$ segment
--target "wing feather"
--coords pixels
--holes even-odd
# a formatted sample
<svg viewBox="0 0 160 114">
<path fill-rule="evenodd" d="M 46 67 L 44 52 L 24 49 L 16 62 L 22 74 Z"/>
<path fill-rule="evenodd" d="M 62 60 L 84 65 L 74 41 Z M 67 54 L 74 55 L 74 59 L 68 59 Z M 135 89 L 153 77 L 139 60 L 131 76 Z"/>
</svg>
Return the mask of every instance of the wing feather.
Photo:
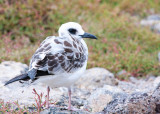
<svg viewBox="0 0 160 114">
<path fill-rule="evenodd" d="M 48 37 L 41 43 L 39 48 L 37 49 L 35 53 L 32 57 L 29 70 L 36 69 L 42 71 L 48 71 L 50 75 L 51 74 L 58 74 L 66 72 L 66 73 L 71 72 L 73 72 L 79 68 L 81 68 L 86 60 L 87 60 L 87 54 L 89 54 L 84 52 L 88 50 L 85 50 L 82 44 L 80 46 L 80 42 L 73 40 L 65 38 L 56 37 L 52 36 L 53 37 Z M 73 42 L 74 41 L 76 42 Z"/>
</svg>

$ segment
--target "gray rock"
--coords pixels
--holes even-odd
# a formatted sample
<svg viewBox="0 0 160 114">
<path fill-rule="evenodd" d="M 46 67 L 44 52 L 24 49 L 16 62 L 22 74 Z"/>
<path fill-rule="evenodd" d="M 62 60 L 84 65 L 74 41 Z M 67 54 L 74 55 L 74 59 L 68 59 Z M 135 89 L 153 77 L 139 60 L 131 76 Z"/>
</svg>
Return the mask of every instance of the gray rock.
<svg viewBox="0 0 160 114">
<path fill-rule="evenodd" d="M 104 108 L 103 113 L 107 113 L 105 114 L 112 113 L 126 113 L 124 114 L 130 113 L 128 114 L 137 113 L 143 113 L 147 114 L 152 113 L 150 114 L 156 113 L 155 109 L 156 107 L 155 103 L 152 99 L 151 95 L 149 95 L 146 93 L 134 93 L 130 95 L 127 96 L 129 97 L 123 98 L 125 97 L 121 98 L 115 99 L 111 102 Z"/>
<path fill-rule="evenodd" d="M 131 93 L 135 91 L 138 91 L 137 85 L 134 84 L 129 82 L 119 81 L 118 86 L 120 88 L 127 93 Z"/>
<path fill-rule="evenodd" d="M 121 70 L 123 71 L 119 71 L 117 74 L 117 76 L 126 75 L 127 73 L 127 71 L 125 70 Z"/>
<path fill-rule="evenodd" d="M 154 21 L 159 20 L 160 20 L 160 15 L 151 15 L 147 17 L 147 20 L 156 20 Z"/>
<path fill-rule="evenodd" d="M 126 82 L 128 81 L 119 81 L 117 86 L 123 90 L 124 91 L 131 94 L 132 93 L 136 92 L 151 93 L 154 91 L 157 86 L 157 85 L 160 81 L 160 77 L 150 76 L 144 79 L 136 79 L 133 77 L 130 78 L 130 81 Z"/>
<path fill-rule="evenodd" d="M 149 16 L 145 19 L 141 20 L 140 24 L 144 26 L 149 26 L 159 23 L 160 19 L 160 15 L 151 15 Z"/>
<path fill-rule="evenodd" d="M 14 77 L 27 71 L 28 70 L 28 66 L 25 64 L 20 63 L 20 62 L 9 61 L 5 61 L 1 63 L 0 66 L 0 70 L 1 68 L 0 73 L 0 85 L 1 91 L 5 90 L 3 91 L 9 91 L 9 89 L 5 87 L 4 88 L 4 83 L 10 79 Z M 1 94 L 4 92 L 1 92 L 0 95 L 1 97 Z M 14 87 L 11 88 L 14 88 L 15 87 L 16 89 L 15 85 Z"/>
<path fill-rule="evenodd" d="M 158 60 L 160 63 L 160 52 L 158 52 Z"/>
<path fill-rule="evenodd" d="M 154 89 L 159 85 L 160 81 L 160 76 L 156 77 L 153 81 L 153 87 Z"/>
<path fill-rule="evenodd" d="M 126 101 L 127 105 L 126 109 L 127 109 L 129 113 L 141 113 L 150 114 L 148 113 L 152 114 L 155 113 L 155 104 L 152 100 L 151 97 L 152 96 L 146 93 L 134 93 L 130 95 Z"/>
<path fill-rule="evenodd" d="M 92 69 L 88 69 L 85 73 L 78 81 L 75 85 L 80 88 L 83 89 L 85 89 L 90 90 L 95 89 L 99 87 L 104 87 L 102 86 L 106 84 L 111 85 L 115 85 L 117 84 L 117 80 L 115 79 L 113 74 L 107 70 L 103 68 L 90 68 Z"/>
<path fill-rule="evenodd" d="M 140 24 L 143 26 L 149 26 L 151 30 L 156 31 L 154 32 L 160 33 L 160 15 L 153 15 L 149 16 L 145 19 L 141 20 Z"/>
<path fill-rule="evenodd" d="M 150 75 L 152 76 L 147 76 L 145 79 L 145 81 L 149 82 L 153 82 L 156 78 L 157 77 Z"/>
<path fill-rule="evenodd" d="M 156 106 L 155 111 L 157 112 L 155 113 L 160 113 L 160 82 L 157 86 L 157 87 L 153 93 L 152 95 L 152 99 L 154 102 Z"/>
<path fill-rule="evenodd" d="M 158 113 L 156 114 L 160 113 L 160 82 L 155 89 L 153 93 L 146 93 L 140 92 L 136 92 L 124 97 L 115 98 L 108 104 L 107 105 L 101 113 L 109 114 L 112 113 L 123 113 L 127 114 L 130 113 L 128 114 L 136 113 L 153 114 Z"/>
<path fill-rule="evenodd" d="M 132 77 L 129 77 L 130 82 L 134 83 L 135 84 L 138 80 L 134 77 L 130 76 Z"/>
<path fill-rule="evenodd" d="M 54 108 L 45 109 L 44 111 L 40 112 L 40 114 L 91 114 L 89 112 L 81 110 L 69 111 L 63 108 L 54 107 Z"/>
<path fill-rule="evenodd" d="M 160 22 L 159 22 L 155 24 L 154 23 L 151 27 L 151 30 L 157 33 L 160 33 Z"/>
<path fill-rule="evenodd" d="M 1 68 L 0 72 L 0 76 L 1 80 L 0 81 L 3 82 L 9 79 L 10 78 L 11 78 L 22 73 L 26 72 L 28 70 L 28 66 L 25 64 L 20 63 L 20 62 L 9 61 L 5 61 L 1 63 L 0 66 L 0 70 Z"/>
<path fill-rule="evenodd" d="M 103 110 L 105 108 L 106 104 L 111 103 L 109 102 L 113 101 L 113 99 L 117 98 L 121 98 L 126 97 L 126 94 L 124 93 L 123 92 L 121 89 L 119 89 L 116 87 L 108 85 L 106 85 L 102 88 L 98 88 L 94 91 L 92 93 L 88 99 L 88 105 L 92 110 L 94 112 L 99 112 Z"/>
</svg>

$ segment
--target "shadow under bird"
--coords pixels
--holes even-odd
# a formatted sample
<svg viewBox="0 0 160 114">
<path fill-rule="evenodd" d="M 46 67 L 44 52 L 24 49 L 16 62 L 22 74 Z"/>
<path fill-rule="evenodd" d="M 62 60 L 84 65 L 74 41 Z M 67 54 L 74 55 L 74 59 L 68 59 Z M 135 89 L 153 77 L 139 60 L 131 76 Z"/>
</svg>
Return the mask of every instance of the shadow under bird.
<svg viewBox="0 0 160 114">
<path fill-rule="evenodd" d="M 62 24 L 59 29 L 58 34 L 59 32 L 59 36 L 50 36 L 45 39 L 40 45 L 40 46 L 36 51 L 32 57 L 30 62 L 29 69 L 25 74 L 22 74 L 12 79 L 5 83 L 5 86 L 16 81 L 27 81 L 31 80 L 32 83 L 42 82 L 48 86 L 47 93 L 48 98 L 47 99 L 47 107 L 49 107 L 49 94 L 50 88 L 48 87 L 67 87 L 68 89 L 69 101 L 68 110 L 72 110 L 71 107 L 71 85 L 73 85 L 83 74 L 86 69 L 88 57 L 88 49 L 86 44 L 83 39 L 84 38 L 98 39 L 94 35 L 84 32 L 80 24 L 73 22 L 67 22 L 69 23 Z"/>
</svg>

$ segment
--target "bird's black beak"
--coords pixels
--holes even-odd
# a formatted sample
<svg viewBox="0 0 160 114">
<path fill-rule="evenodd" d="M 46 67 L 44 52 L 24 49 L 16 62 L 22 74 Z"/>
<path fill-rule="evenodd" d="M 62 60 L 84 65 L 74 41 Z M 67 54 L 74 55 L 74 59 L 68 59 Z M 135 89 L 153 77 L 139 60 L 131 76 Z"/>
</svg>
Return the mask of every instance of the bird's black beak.
<svg viewBox="0 0 160 114">
<path fill-rule="evenodd" d="M 84 33 L 83 35 L 79 35 L 83 38 L 86 38 L 97 39 L 97 37 L 93 35 L 88 33 Z"/>
</svg>

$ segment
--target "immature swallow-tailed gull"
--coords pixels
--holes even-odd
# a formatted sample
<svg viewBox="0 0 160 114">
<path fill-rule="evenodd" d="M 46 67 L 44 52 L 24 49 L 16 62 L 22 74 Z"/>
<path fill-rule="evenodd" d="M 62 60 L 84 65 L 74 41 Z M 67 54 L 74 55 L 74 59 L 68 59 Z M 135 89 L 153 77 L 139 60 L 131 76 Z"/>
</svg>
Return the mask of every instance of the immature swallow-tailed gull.
<svg viewBox="0 0 160 114">
<path fill-rule="evenodd" d="M 73 22 L 67 22 L 69 23 L 62 24 L 58 31 L 59 35 L 60 36 L 50 36 L 45 39 L 40 45 L 40 46 L 36 51 L 32 57 L 30 63 L 28 72 L 24 74 L 22 74 L 12 79 L 5 83 L 5 85 L 7 85 L 13 82 L 22 80 L 25 81 L 31 80 L 33 82 L 40 82 L 45 83 L 48 87 L 47 91 L 48 96 L 47 101 L 47 106 L 49 106 L 49 86 L 51 87 L 67 87 L 68 89 L 69 101 L 68 110 L 71 110 L 71 91 L 70 86 L 74 84 L 83 74 L 86 69 L 88 56 L 88 49 L 86 44 L 83 39 L 83 38 L 87 38 L 98 39 L 94 35 L 84 32 L 80 24 Z"/>
</svg>

